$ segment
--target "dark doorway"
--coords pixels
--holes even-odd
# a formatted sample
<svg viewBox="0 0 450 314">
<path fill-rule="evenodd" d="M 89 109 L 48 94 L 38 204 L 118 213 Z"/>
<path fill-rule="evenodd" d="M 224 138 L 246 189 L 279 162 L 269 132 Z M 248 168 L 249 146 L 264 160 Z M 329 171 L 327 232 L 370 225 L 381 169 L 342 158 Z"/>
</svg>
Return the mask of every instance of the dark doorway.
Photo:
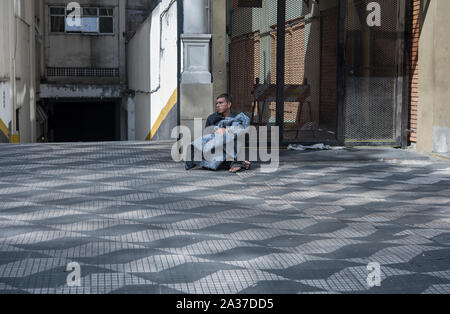
<svg viewBox="0 0 450 314">
<path fill-rule="evenodd" d="M 85 102 L 60 102 L 51 104 L 52 112 L 50 119 L 50 132 L 52 135 L 49 141 L 56 142 L 91 142 L 116 141 L 120 141 L 120 103 L 115 101 L 95 102 L 87 101 Z"/>
</svg>

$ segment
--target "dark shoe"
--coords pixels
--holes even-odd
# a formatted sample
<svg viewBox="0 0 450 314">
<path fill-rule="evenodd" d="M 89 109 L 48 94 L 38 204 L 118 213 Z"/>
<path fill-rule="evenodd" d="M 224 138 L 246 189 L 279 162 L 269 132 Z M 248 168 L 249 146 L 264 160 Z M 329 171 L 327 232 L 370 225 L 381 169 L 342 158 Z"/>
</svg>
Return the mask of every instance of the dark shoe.
<svg viewBox="0 0 450 314">
<path fill-rule="evenodd" d="M 196 167 L 195 163 L 190 161 L 188 161 L 185 163 L 185 167 L 186 171 L 192 170 L 192 169 Z"/>
</svg>

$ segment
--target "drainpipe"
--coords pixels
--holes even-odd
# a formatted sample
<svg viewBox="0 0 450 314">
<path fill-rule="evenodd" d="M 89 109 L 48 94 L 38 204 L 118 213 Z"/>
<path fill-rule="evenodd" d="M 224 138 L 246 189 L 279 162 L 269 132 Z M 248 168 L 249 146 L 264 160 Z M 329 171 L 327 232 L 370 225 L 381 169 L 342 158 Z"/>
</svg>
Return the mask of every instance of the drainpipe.
<svg viewBox="0 0 450 314">
<path fill-rule="evenodd" d="M 280 145 L 283 145 L 284 135 L 283 137 L 284 129 L 284 115 L 285 85 L 285 66 L 286 44 L 285 35 L 286 31 L 285 27 L 286 17 L 286 0 L 279 0 L 277 3 L 277 65 L 276 63 L 277 68 L 276 72 L 277 74 L 277 92 L 276 119 L 276 123 L 280 130 L 279 137 L 280 135 L 279 141 Z"/>
<path fill-rule="evenodd" d="M 11 141 L 13 143 L 17 142 L 17 134 L 16 127 L 17 123 L 16 118 L 17 98 L 16 75 L 16 47 L 17 43 L 16 6 L 16 0 L 11 0 L 10 5 L 10 19 L 13 21 L 10 21 L 10 61 L 11 59 L 10 66 L 10 78 L 12 95 L 11 96 L 13 108 L 12 115 L 12 119 Z"/>
<path fill-rule="evenodd" d="M 183 12 L 184 8 L 184 0 L 177 0 L 177 23 L 178 28 L 177 43 L 177 74 L 178 78 L 177 83 L 177 126 L 181 126 L 181 86 L 182 68 L 181 64 L 182 58 L 182 37 L 184 25 L 184 19 L 183 21 L 184 16 Z"/>
</svg>

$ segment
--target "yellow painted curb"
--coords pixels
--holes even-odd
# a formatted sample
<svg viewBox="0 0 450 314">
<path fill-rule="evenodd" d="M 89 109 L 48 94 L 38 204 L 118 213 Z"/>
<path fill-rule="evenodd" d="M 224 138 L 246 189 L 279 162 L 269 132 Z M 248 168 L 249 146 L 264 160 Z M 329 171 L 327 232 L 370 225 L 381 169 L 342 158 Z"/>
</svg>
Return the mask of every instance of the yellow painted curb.
<svg viewBox="0 0 450 314">
<path fill-rule="evenodd" d="M 158 131 L 164 121 L 167 117 L 170 112 L 177 103 L 178 101 L 178 89 L 175 89 L 174 93 L 172 95 L 166 105 L 161 112 L 151 131 L 149 135 L 147 136 L 146 141 L 151 141 Z"/>
<path fill-rule="evenodd" d="M 450 161 L 450 158 L 443 156 L 433 153 L 431 155 L 436 158 L 442 159 L 443 160 Z"/>
<path fill-rule="evenodd" d="M 15 134 L 13 135 L 12 135 L 11 139 L 11 143 L 14 144 L 19 144 L 20 142 L 20 135 L 16 134 Z"/>
<path fill-rule="evenodd" d="M 9 131 L 8 127 L 4 124 L 4 123 L 0 118 L 0 130 L 8 139 L 10 138 Z"/>
</svg>

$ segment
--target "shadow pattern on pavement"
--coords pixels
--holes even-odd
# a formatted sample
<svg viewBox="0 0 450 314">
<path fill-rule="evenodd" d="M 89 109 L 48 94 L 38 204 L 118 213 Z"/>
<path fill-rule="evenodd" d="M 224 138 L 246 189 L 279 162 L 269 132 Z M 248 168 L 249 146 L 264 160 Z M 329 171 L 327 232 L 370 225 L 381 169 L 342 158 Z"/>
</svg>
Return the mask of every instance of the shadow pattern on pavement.
<svg viewBox="0 0 450 314">
<path fill-rule="evenodd" d="M 312 293 L 450 293 L 450 163 L 420 159 L 409 160 L 403 155 L 403 163 L 364 157 L 373 155 L 371 151 L 361 152 L 354 158 L 335 158 L 332 151 L 306 155 L 290 151 L 277 173 L 265 174 L 255 170 L 232 175 L 227 172 L 185 171 L 184 165 L 171 162 L 169 143 L 132 143 L 70 144 L 0 146 L 0 293 L 155 293 L 223 294 L 246 293 L 257 294 Z M 66 267 L 72 261 L 81 265 L 81 287 L 68 287 Z M 370 288 L 367 283 L 368 274 L 367 265 L 374 262 L 381 265 L 381 287 Z"/>
</svg>

